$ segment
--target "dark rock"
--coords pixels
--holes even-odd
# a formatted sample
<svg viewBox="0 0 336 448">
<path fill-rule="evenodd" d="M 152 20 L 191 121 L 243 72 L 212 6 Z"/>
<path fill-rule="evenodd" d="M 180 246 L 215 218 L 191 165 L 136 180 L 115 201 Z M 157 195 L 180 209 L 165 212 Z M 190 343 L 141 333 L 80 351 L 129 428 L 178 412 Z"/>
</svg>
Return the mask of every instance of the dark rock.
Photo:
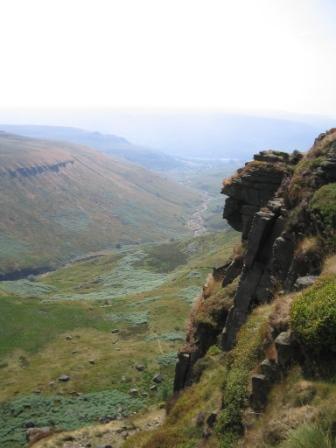
<svg viewBox="0 0 336 448">
<path fill-rule="evenodd" d="M 279 376 L 278 367 L 278 366 L 274 360 L 272 360 L 265 358 L 260 365 L 260 369 L 262 374 L 266 377 L 269 382 L 271 383 L 277 380 Z"/>
<path fill-rule="evenodd" d="M 36 427 L 36 424 L 35 423 L 31 421 L 28 421 L 24 423 L 23 427 L 29 429 L 27 428 L 32 428 Z"/>
<path fill-rule="evenodd" d="M 248 249 L 244 261 L 245 267 L 251 267 L 255 259 L 261 244 L 269 233 L 269 229 L 275 217 L 274 213 L 269 210 L 261 211 L 255 214 L 249 234 L 248 239 Z"/>
<path fill-rule="evenodd" d="M 111 332 L 112 333 L 114 334 L 119 333 L 120 330 L 118 329 L 112 329 Z"/>
<path fill-rule="evenodd" d="M 115 418 L 115 417 L 107 415 L 103 416 L 99 418 L 99 423 L 104 424 L 106 424 L 116 419 Z"/>
<path fill-rule="evenodd" d="M 145 366 L 142 364 L 136 364 L 135 367 L 136 370 L 140 371 L 140 372 L 145 370 Z"/>
<path fill-rule="evenodd" d="M 139 394 L 139 392 L 137 388 L 132 388 L 131 390 L 130 388 L 129 394 L 133 397 L 137 397 Z"/>
<path fill-rule="evenodd" d="M 251 402 L 251 406 L 254 410 L 258 411 L 262 410 L 265 406 L 267 401 L 267 396 L 269 389 L 269 382 L 266 376 L 262 374 L 254 374 L 251 379 L 252 387 L 252 391 L 250 400 Z"/>
<path fill-rule="evenodd" d="M 275 345 L 277 352 L 277 359 L 279 366 L 283 369 L 287 368 L 291 361 L 293 357 L 293 348 L 291 338 L 291 332 L 290 330 L 280 333 L 275 340 Z"/>
<path fill-rule="evenodd" d="M 290 267 L 295 245 L 293 236 L 282 235 L 277 238 L 276 239 L 273 246 L 273 254 L 271 262 L 271 266 L 272 270 L 275 274 L 278 279 L 283 282 L 286 278 Z"/>
<path fill-rule="evenodd" d="M 66 375 L 67 374 L 63 374 L 59 376 L 58 379 L 59 382 L 68 382 L 70 380 L 70 376 Z"/>
<path fill-rule="evenodd" d="M 236 257 L 224 265 L 218 268 L 213 268 L 213 276 L 216 281 L 221 281 L 223 287 L 224 287 L 231 283 L 241 272 L 243 265 L 243 257 Z"/>
<path fill-rule="evenodd" d="M 215 411 L 211 413 L 208 417 L 206 421 L 209 427 L 212 428 L 214 427 L 212 426 L 214 426 L 217 419 L 217 412 Z"/>
<path fill-rule="evenodd" d="M 262 275 L 264 266 L 259 263 L 254 263 L 251 269 L 244 268 L 241 278 L 234 300 L 234 305 L 230 310 L 227 319 L 225 327 L 222 334 L 220 342 L 223 350 L 231 350 L 235 343 L 236 335 L 243 323 L 245 323 L 251 302 L 254 296 L 254 293 Z"/>
<path fill-rule="evenodd" d="M 152 379 L 153 382 L 158 384 L 162 382 L 163 380 L 163 378 L 161 374 L 159 373 L 158 373 L 154 375 Z"/>
<path fill-rule="evenodd" d="M 62 441 L 67 442 L 72 442 L 76 440 L 75 437 L 74 437 L 70 435 L 67 435 L 63 437 L 62 440 Z"/>
</svg>

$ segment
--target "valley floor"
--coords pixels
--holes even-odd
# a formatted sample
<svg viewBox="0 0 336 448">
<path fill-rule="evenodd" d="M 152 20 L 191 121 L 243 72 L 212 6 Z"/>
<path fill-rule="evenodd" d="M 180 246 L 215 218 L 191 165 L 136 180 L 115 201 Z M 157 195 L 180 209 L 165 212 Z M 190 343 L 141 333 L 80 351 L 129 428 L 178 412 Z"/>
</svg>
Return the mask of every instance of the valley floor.
<svg viewBox="0 0 336 448">
<path fill-rule="evenodd" d="M 199 294 L 206 275 L 212 267 L 219 266 L 228 256 L 240 238 L 233 230 L 156 244 L 129 246 L 74 263 L 58 270 L 35 278 L 0 283 L 0 326 L 1 330 L 0 363 L 0 446 L 4 448 L 16 448 L 24 446 L 27 427 L 34 425 L 38 427 L 49 426 L 61 431 L 72 430 L 94 424 L 116 425 L 125 418 L 165 401 L 171 392 L 177 350 L 184 339 L 186 320 L 193 302 Z"/>
</svg>

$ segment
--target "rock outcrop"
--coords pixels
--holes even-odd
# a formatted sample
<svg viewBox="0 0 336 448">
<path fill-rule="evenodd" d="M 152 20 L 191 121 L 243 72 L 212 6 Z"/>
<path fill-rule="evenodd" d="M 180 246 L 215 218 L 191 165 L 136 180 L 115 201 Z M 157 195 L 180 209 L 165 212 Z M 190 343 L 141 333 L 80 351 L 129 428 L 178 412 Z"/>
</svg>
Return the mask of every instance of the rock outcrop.
<svg viewBox="0 0 336 448">
<path fill-rule="evenodd" d="M 176 367 L 175 390 L 179 390 L 193 381 L 193 367 L 196 361 L 205 354 L 208 348 L 217 341 L 222 350 L 229 351 L 234 347 L 238 331 L 254 307 L 272 300 L 278 292 L 296 290 L 306 286 L 306 282 L 311 283 L 320 272 L 323 257 L 328 249 L 328 237 L 335 238 L 335 226 L 326 223 L 324 210 L 315 205 L 316 192 L 324 186 L 336 181 L 336 129 L 333 129 L 317 138 L 313 147 L 305 156 L 296 151 L 291 154 L 275 151 L 264 151 L 254 156 L 254 160 L 248 163 L 229 179 L 224 181 L 222 193 L 227 196 L 223 216 L 233 228 L 242 233 L 242 248 L 239 256 L 234 256 L 220 268 L 214 270 L 213 277 L 225 287 L 233 284 L 238 276 L 240 281 L 234 287 L 233 300 L 228 310 L 226 303 L 219 321 L 208 330 L 193 319 L 187 339 L 188 343 L 179 355 L 179 360 Z M 277 374 L 273 371 L 274 365 L 265 365 L 253 380 L 256 400 L 261 406 L 264 399 L 261 385 L 269 382 L 269 375 Z M 284 333 L 279 335 L 276 344 L 281 361 L 285 363 L 287 345 Z M 212 297 L 202 295 L 200 302 L 209 301 Z"/>
</svg>

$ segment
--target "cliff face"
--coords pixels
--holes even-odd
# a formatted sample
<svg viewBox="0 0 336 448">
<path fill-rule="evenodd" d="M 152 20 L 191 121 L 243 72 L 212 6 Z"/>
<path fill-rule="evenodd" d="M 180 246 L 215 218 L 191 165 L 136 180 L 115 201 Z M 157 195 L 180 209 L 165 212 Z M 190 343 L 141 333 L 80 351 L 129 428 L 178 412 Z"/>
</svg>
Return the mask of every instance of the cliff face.
<svg viewBox="0 0 336 448">
<path fill-rule="evenodd" d="M 276 151 L 264 151 L 254 156 L 254 160 L 248 163 L 231 178 L 224 181 L 222 193 L 227 195 L 223 215 L 232 227 L 242 233 L 242 247 L 222 267 L 214 270 L 211 277 L 215 286 L 215 294 L 207 293 L 205 289 L 192 315 L 186 346 L 181 350 L 176 368 L 176 373 L 174 386 L 177 391 L 190 384 L 197 378 L 197 374 L 193 369 L 194 364 L 205 354 L 210 346 L 217 342 L 223 351 L 230 351 L 235 345 L 237 333 L 246 320 L 249 314 L 256 306 L 270 302 L 277 294 L 291 291 L 311 284 L 320 273 L 324 256 L 333 250 L 335 242 L 335 227 L 334 216 L 330 211 L 330 206 L 323 203 L 325 195 L 333 196 L 336 179 L 336 130 L 333 129 L 317 138 L 312 149 L 304 156 L 296 151 L 290 155 Z M 206 309 L 208 319 L 199 318 L 200 311 Z"/>
</svg>

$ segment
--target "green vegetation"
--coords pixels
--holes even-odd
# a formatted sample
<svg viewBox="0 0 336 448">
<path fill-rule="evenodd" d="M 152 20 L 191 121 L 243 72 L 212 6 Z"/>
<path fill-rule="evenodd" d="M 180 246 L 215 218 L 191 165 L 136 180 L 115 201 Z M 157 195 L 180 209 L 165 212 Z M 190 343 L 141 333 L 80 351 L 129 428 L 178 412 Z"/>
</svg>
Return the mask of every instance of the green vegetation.
<svg viewBox="0 0 336 448">
<path fill-rule="evenodd" d="M 314 194 L 310 203 L 309 207 L 313 214 L 317 216 L 322 222 L 324 233 L 333 249 L 335 249 L 336 241 L 336 183 L 332 183 L 323 186 L 318 190 Z"/>
<path fill-rule="evenodd" d="M 294 333 L 299 342 L 309 350 L 313 351 L 316 354 L 336 346 L 336 288 L 335 275 L 330 277 L 322 278 L 312 287 L 302 293 L 295 299 L 291 309 L 291 325 Z"/>
<path fill-rule="evenodd" d="M 317 425 L 313 425 L 305 424 L 294 430 L 290 432 L 288 438 L 285 442 L 280 445 L 280 448 L 336 448 L 336 439 L 332 432 L 330 427 L 329 431 Z"/>
<path fill-rule="evenodd" d="M 108 390 L 103 392 L 86 394 L 76 397 L 57 395 L 42 396 L 36 395 L 28 395 L 14 400 L 0 407 L 0 435 L 1 447 L 18 448 L 25 445 L 24 429 L 27 422 L 33 422 L 37 427 L 53 426 L 55 423 L 59 429 L 69 430 L 77 428 L 93 422 L 98 422 L 102 418 L 112 419 L 118 416 L 126 416 L 141 409 L 145 405 L 146 400 L 142 398 L 132 398 L 127 394 L 114 390 Z"/>
<path fill-rule="evenodd" d="M 262 345 L 267 329 L 267 323 L 270 307 L 266 306 L 258 309 L 252 314 L 246 323 L 241 329 L 239 333 L 236 346 L 229 355 L 228 370 L 223 383 L 223 400 L 222 409 L 216 427 L 217 431 L 221 434 L 221 448 L 229 448 L 234 445 L 234 441 L 238 439 L 243 430 L 242 413 L 245 403 L 248 398 L 248 388 L 251 372 L 257 364 L 258 359 L 263 356 Z"/>
<path fill-rule="evenodd" d="M 167 248 L 168 243 L 158 244 L 146 244 L 125 248 L 77 262 L 45 275 L 27 280 L 0 283 L 0 337 L 1 341 L 0 360 L 0 419 L 3 420 L 0 447 L 13 448 L 15 440 L 23 441 L 24 429 L 21 422 L 37 418 L 37 424 L 47 424 L 50 418 L 58 428 L 74 429 L 89 424 L 94 424 L 107 413 L 114 415 L 116 396 L 130 400 L 129 410 L 133 411 L 159 402 L 171 394 L 176 353 L 185 337 L 185 326 L 191 303 L 199 292 L 210 266 L 219 266 L 230 254 L 240 236 L 234 232 L 226 232 L 171 242 L 174 251 Z M 157 390 L 151 390 L 155 373 L 162 373 L 163 383 L 157 385 Z M 21 406 L 21 399 L 28 407 L 16 416 L 16 410 L 11 418 L 8 410 Z M 176 252 L 182 254 L 186 262 L 181 266 L 174 261 Z M 129 399 L 129 392 L 133 387 L 138 390 L 137 400 Z M 61 374 L 70 375 L 70 381 L 63 383 L 57 380 Z M 136 369 L 137 363 L 145 367 L 141 372 Z M 173 258 L 171 263 L 166 259 L 169 252 Z M 78 402 L 78 413 L 70 411 L 76 407 Z M 29 417 L 35 408 L 34 417 Z M 122 405 L 126 415 L 127 407 Z"/>
<path fill-rule="evenodd" d="M 237 345 L 231 353 L 224 353 L 214 346 L 209 349 L 206 356 L 197 362 L 202 364 L 202 374 L 199 382 L 185 389 L 174 404 L 168 415 L 166 422 L 157 430 L 153 432 L 146 432 L 131 438 L 125 443 L 124 447 L 129 448 L 136 446 L 140 448 L 195 448 L 202 437 L 202 426 L 195 423 L 200 412 L 207 416 L 216 409 L 220 412 L 216 425 L 216 430 L 208 440 L 208 446 L 212 448 L 225 448 L 232 447 L 241 433 L 242 425 L 242 415 L 248 395 L 248 389 L 249 377 L 260 358 L 261 343 L 264 337 L 270 306 L 260 307 L 254 311 L 239 333 Z M 195 369 L 199 368 L 196 363 Z"/>
</svg>

